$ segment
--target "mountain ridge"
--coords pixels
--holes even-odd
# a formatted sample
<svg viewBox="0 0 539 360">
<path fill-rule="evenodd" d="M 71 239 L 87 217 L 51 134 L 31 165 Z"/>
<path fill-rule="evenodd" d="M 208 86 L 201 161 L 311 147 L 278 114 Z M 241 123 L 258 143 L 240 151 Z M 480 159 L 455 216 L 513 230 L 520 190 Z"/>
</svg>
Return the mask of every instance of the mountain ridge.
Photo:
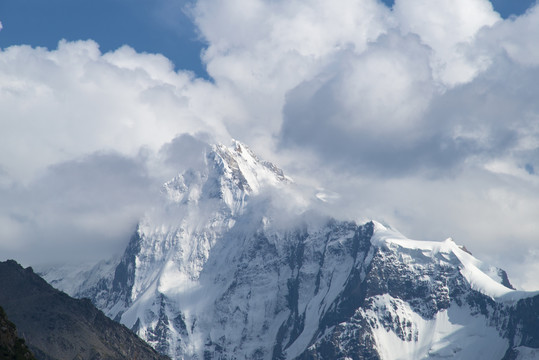
<svg viewBox="0 0 539 360">
<path fill-rule="evenodd" d="M 107 359 L 111 360 L 132 359 L 164 360 L 169 358 L 157 353 L 124 326 L 111 320 L 91 304 L 89 299 L 74 299 L 52 287 L 29 267 L 25 269 L 13 260 L 0 262 L 0 304 L 23 336 L 28 346 L 39 360 L 71 359 L 90 360 Z"/>
<path fill-rule="evenodd" d="M 27 360 L 35 360 L 35 358 L 26 345 L 24 339 L 20 338 L 17 333 L 16 326 L 10 321 L 8 319 L 4 309 L 0 307 L 0 359 Z"/>
<path fill-rule="evenodd" d="M 88 282 L 93 285 L 79 287 L 76 297 L 88 297 L 109 316 L 128 326 L 160 352 L 177 359 L 346 359 L 409 359 L 432 358 L 478 359 L 523 359 L 536 348 L 535 323 L 524 315 L 535 312 L 538 293 L 513 290 L 504 271 L 482 263 L 451 240 L 439 242 L 410 240 L 391 228 L 373 221 L 359 224 L 310 211 L 301 194 L 295 193 L 294 184 L 277 166 L 261 160 L 244 145 L 234 140 L 232 147 L 210 146 L 201 167 L 185 171 L 164 185 L 164 204 L 162 208 L 152 210 L 142 219 L 123 256 L 106 275 Z M 51 273 L 46 278 L 62 287 L 62 282 Z M 518 331 L 528 329 L 525 337 Z"/>
</svg>

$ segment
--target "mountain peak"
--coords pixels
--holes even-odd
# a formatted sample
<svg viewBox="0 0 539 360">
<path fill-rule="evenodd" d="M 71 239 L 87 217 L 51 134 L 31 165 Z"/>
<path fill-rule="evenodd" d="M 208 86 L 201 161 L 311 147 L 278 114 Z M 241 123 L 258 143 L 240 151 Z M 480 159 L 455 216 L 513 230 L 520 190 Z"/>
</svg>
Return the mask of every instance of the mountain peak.
<svg viewBox="0 0 539 360">
<path fill-rule="evenodd" d="M 229 175 L 238 182 L 235 183 L 250 194 L 257 194 L 265 185 L 276 186 L 283 183 L 289 182 L 290 178 L 286 177 L 281 169 L 270 162 L 259 159 L 247 146 L 240 142 L 233 139 L 231 148 L 221 144 L 212 146 L 212 151 L 209 156 L 215 160 L 219 165 L 222 162 L 229 172 L 225 175 Z"/>
<path fill-rule="evenodd" d="M 223 201 L 233 213 L 241 211 L 248 197 L 260 193 L 265 187 L 280 187 L 291 182 L 290 178 L 284 175 L 283 171 L 270 162 L 259 159 L 247 146 L 236 140 L 232 140 L 232 146 L 228 147 L 222 144 L 211 145 L 205 156 L 204 166 L 197 168 L 191 168 L 184 171 L 164 185 L 165 192 L 173 202 L 182 204 L 193 203 L 197 204 L 201 201 L 215 199 Z"/>
</svg>

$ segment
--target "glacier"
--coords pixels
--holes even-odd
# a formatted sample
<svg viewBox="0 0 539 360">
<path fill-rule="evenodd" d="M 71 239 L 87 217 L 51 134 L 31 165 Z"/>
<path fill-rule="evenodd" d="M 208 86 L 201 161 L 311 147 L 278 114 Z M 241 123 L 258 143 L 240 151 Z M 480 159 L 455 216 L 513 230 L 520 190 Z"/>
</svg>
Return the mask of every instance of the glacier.
<svg viewBox="0 0 539 360">
<path fill-rule="evenodd" d="M 532 359 L 539 353 L 539 292 L 518 291 L 512 288 L 503 270 L 484 264 L 450 239 L 439 241 L 410 240 L 389 226 L 373 221 L 361 222 L 336 219 L 312 210 L 297 184 L 274 164 L 261 160 L 244 144 L 234 140 L 231 146 L 213 145 L 208 147 L 200 167 L 186 170 L 163 185 L 162 206 L 149 210 L 140 222 L 123 255 L 84 269 L 48 269 L 41 272 L 50 283 L 73 296 L 88 298 L 108 316 L 130 328 L 157 350 L 175 359 Z"/>
</svg>

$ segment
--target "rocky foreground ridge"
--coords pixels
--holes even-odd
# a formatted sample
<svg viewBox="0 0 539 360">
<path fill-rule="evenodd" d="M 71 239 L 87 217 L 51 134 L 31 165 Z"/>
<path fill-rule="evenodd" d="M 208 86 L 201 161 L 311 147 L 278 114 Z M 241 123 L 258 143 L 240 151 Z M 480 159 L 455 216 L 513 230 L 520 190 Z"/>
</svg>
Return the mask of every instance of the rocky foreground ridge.
<svg viewBox="0 0 539 360">
<path fill-rule="evenodd" d="M 124 326 L 108 318 L 87 300 L 74 299 L 50 286 L 47 282 L 33 272 L 32 268 L 23 268 L 13 260 L 0 263 L 0 303 L 8 317 L 17 327 L 19 336 L 23 337 L 28 347 L 38 360 L 135 360 L 165 360 L 169 358 L 159 354 Z M 30 353 L 24 351 L 24 342 L 14 338 L 9 338 L 4 342 L 4 326 L 0 315 L 0 343 L 6 343 L 7 351 L 14 351 L 14 358 L 0 354 L 0 359 L 33 359 Z M 6 326 L 9 331 L 12 323 L 8 322 Z"/>
<path fill-rule="evenodd" d="M 12 322 L 8 320 L 7 316 L 4 310 L 0 306 L 0 359 L 11 360 L 35 360 L 35 358 L 26 345 L 24 339 L 20 338 L 17 333 L 16 327 Z"/>
</svg>

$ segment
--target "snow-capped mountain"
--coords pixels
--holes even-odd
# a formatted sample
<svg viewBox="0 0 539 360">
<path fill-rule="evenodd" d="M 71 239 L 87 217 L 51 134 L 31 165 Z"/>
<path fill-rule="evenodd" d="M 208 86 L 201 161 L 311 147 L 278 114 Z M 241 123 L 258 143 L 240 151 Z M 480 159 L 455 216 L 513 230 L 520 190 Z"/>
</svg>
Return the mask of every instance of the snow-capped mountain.
<svg viewBox="0 0 539 360">
<path fill-rule="evenodd" d="M 334 219 L 309 211 L 295 191 L 292 180 L 273 164 L 261 160 L 240 142 L 234 142 L 231 148 L 220 145 L 209 147 L 202 167 L 184 172 L 165 184 L 163 208 L 150 211 L 140 223 L 121 259 L 102 263 L 75 276 L 64 277 L 58 270 L 43 274 L 50 282 L 78 297 L 88 297 L 109 316 L 129 327 L 159 351 L 177 359 L 483 359 L 539 359 L 539 294 L 513 290 L 503 270 L 485 265 L 451 240 L 437 242 L 409 240 L 388 226 L 373 221 L 362 224 Z"/>
</svg>

